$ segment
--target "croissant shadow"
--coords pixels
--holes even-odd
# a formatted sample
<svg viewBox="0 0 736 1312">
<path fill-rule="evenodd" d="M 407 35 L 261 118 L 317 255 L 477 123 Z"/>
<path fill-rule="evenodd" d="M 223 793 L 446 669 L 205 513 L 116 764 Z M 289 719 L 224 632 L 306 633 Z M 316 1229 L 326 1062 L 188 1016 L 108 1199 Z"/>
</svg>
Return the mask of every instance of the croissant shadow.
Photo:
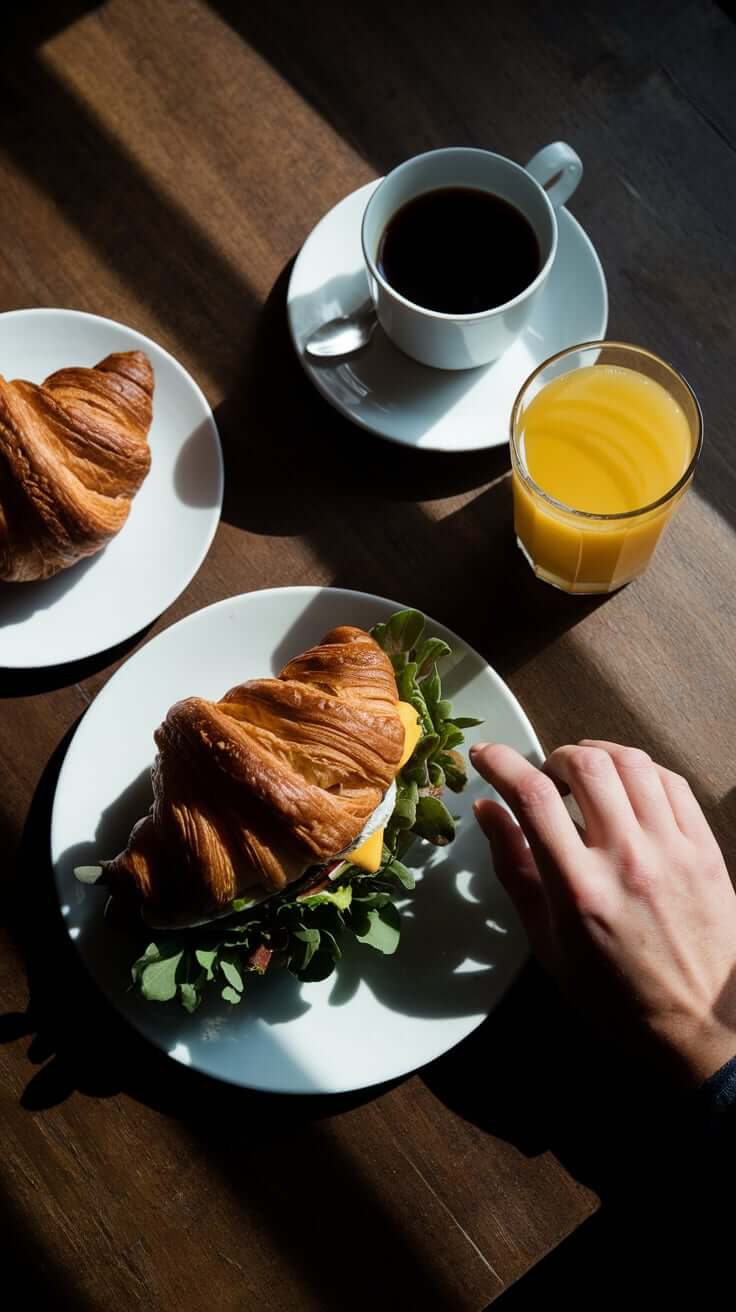
<svg viewBox="0 0 736 1312">
<path fill-rule="evenodd" d="M 212 457 L 212 436 L 211 425 L 209 419 L 199 424 L 185 440 L 178 454 L 173 475 L 174 487 L 178 500 L 191 507 L 211 508 L 219 505 L 222 497 L 222 475 L 219 467 Z"/>
<path fill-rule="evenodd" d="M 87 572 L 94 567 L 102 553 L 98 551 L 48 579 L 24 583 L 0 583 L 0 631 L 24 622 L 37 612 L 53 606 L 62 597 L 77 585 Z M 3 651 L 0 645 L 0 658 Z"/>
</svg>

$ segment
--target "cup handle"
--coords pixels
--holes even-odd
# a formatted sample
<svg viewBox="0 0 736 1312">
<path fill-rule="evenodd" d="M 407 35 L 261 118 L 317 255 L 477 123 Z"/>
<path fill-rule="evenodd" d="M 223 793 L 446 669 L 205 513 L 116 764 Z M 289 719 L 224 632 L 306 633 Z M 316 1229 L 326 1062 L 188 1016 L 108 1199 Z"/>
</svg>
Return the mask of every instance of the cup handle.
<svg viewBox="0 0 736 1312">
<path fill-rule="evenodd" d="M 526 170 L 540 185 L 546 192 L 549 199 L 555 209 L 565 204 L 579 184 L 583 171 L 582 161 L 574 150 L 565 142 L 557 141 L 546 146 L 536 153 L 525 165 Z"/>
</svg>

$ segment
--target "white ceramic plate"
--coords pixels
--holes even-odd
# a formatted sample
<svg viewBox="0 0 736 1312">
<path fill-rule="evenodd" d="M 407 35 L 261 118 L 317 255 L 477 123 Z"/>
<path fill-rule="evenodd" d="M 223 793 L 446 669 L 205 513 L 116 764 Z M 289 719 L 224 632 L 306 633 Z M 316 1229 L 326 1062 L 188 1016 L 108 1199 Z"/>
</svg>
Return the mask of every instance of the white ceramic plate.
<svg viewBox="0 0 736 1312">
<path fill-rule="evenodd" d="M 423 366 L 401 353 L 378 326 L 368 347 L 350 358 L 334 362 L 313 360 L 304 353 L 304 344 L 312 331 L 333 318 L 353 312 L 369 295 L 360 239 L 361 220 L 367 201 L 380 180 L 375 180 L 343 199 L 321 220 L 304 243 L 293 268 L 288 291 L 288 316 L 293 345 L 309 378 L 328 401 L 351 420 L 374 433 L 403 444 L 435 451 L 467 451 L 493 447 L 508 441 L 510 415 L 514 399 L 526 377 L 549 356 L 576 343 L 604 338 L 607 326 L 608 302 L 604 272 L 592 243 L 577 220 L 563 207 L 558 212 L 559 243 L 557 255 L 542 297 L 538 300 L 528 326 L 510 349 L 490 365 L 463 371 L 442 371 Z"/>
<path fill-rule="evenodd" d="M 6 379 L 23 378 L 39 384 L 53 371 L 66 366 L 93 366 L 109 353 L 140 349 L 146 353 L 156 374 L 150 441 L 152 468 L 132 504 L 127 523 L 103 551 L 43 582 L 19 584 L 0 583 L 0 668 L 34 668 L 69 662 L 103 651 L 139 631 L 177 598 L 200 567 L 218 526 L 223 494 L 223 471 L 220 444 L 211 409 L 197 384 L 174 358 L 149 338 L 114 321 L 77 311 L 61 309 L 28 309 L 0 314 L 0 371 Z"/>
<path fill-rule="evenodd" d="M 477 1027 L 503 995 L 526 956 L 526 941 L 505 895 L 490 871 L 487 846 L 471 815 L 472 801 L 481 791 L 475 778 L 451 806 L 461 817 L 457 839 L 443 850 L 418 842 L 407 859 L 423 873 L 407 905 L 401 943 L 394 958 L 357 944 L 343 959 L 333 977 L 321 983 L 301 984 L 282 970 L 250 981 L 244 1000 L 235 1008 L 215 997 L 190 1017 L 175 1004 L 146 1003 L 128 990 L 129 967 L 138 950 L 103 920 L 105 890 L 78 884 L 73 867 L 113 856 L 125 843 L 132 824 L 151 804 L 149 773 L 155 750 L 151 734 L 173 701 L 194 693 L 214 699 L 241 680 L 273 673 L 339 623 L 368 627 L 401 608 L 399 603 L 349 590 L 294 587 L 245 594 L 203 609 L 159 634 L 115 673 L 85 715 L 70 746 L 59 777 L 52 818 L 52 855 L 59 896 L 68 931 L 94 979 L 132 1024 L 171 1057 L 219 1079 L 268 1092 L 331 1093 L 361 1088 L 400 1076 L 443 1054 Z M 537 763 L 542 751 L 528 720 L 504 683 L 463 640 L 431 621 L 428 630 L 446 639 L 455 651 L 442 682 L 458 713 L 484 717 L 485 725 L 469 733 L 469 741 L 487 734 L 514 746 Z"/>
</svg>

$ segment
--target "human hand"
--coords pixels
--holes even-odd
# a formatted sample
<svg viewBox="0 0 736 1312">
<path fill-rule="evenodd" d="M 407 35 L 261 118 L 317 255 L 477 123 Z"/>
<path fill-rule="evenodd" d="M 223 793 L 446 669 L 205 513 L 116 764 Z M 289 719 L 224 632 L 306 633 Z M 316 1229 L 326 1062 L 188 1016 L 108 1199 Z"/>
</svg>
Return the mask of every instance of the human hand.
<svg viewBox="0 0 736 1312">
<path fill-rule="evenodd" d="M 476 816 L 489 841 L 497 875 L 516 905 L 535 955 L 575 999 L 630 1039 L 646 1039 L 649 1047 L 665 1054 L 687 1082 L 700 1083 L 736 1054 L 736 898 L 720 849 L 688 783 L 638 750 L 606 742 L 589 740 L 553 751 L 540 772 L 509 746 L 480 744 L 470 752 L 473 765 L 504 799 L 516 818 L 489 797 L 475 803 Z M 572 793 L 585 825 L 575 825 L 559 791 Z"/>
</svg>

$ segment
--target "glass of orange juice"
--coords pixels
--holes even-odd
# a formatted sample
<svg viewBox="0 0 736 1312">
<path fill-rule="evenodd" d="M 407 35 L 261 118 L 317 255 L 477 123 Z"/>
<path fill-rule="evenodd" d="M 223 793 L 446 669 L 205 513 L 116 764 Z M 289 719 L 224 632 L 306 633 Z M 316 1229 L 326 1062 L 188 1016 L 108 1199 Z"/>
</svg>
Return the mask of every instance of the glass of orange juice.
<svg viewBox="0 0 736 1312">
<path fill-rule="evenodd" d="M 511 421 L 511 449 L 515 528 L 518 544 L 538 577 L 570 593 L 611 592 L 645 571 L 661 534 L 690 483 L 702 445 L 702 415 L 697 399 L 683 376 L 648 350 L 617 342 L 593 342 L 575 346 L 550 358 L 528 378 L 515 401 Z"/>
</svg>

